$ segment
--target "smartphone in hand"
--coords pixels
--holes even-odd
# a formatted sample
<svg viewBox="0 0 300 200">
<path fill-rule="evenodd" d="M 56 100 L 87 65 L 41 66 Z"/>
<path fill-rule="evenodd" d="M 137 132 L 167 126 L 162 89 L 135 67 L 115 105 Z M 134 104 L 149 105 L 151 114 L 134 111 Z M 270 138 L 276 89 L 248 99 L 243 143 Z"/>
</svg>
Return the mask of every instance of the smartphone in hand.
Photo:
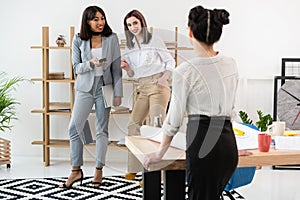
<svg viewBox="0 0 300 200">
<path fill-rule="evenodd" d="M 107 59 L 106 58 L 102 58 L 98 60 L 100 61 L 99 62 L 100 64 L 107 61 Z"/>
</svg>

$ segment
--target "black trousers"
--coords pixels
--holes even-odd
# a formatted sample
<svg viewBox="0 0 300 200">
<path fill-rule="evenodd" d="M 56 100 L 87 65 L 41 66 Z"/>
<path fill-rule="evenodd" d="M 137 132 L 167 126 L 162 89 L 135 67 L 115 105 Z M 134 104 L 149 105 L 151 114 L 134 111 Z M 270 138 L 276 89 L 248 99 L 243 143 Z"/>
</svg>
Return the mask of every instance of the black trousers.
<svg viewBox="0 0 300 200">
<path fill-rule="evenodd" d="M 188 200 L 219 200 L 222 192 L 237 166 L 238 160 L 238 154 L 236 142 L 229 117 L 211 117 L 200 115 L 189 115 L 187 127 L 186 169 L 188 181 Z"/>
</svg>

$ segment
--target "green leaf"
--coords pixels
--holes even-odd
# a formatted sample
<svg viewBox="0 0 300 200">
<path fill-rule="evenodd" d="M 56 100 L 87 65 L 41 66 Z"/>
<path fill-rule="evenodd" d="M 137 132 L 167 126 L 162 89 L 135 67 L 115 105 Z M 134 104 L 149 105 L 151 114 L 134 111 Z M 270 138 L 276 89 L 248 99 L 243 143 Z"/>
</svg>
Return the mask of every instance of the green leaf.
<svg viewBox="0 0 300 200">
<path fill-rule="evenodd" d="M 270 114 L 264 115 L 262 111 L 261 110 L 257 110 L 258 115 L 259 117 L 259 121 L 256 122 L 256 126 L 260 129 L 259 130 L 263 132 L 268 130 L 268 126 L 272 124 L 273 120 Z"/>
<path fill-rule="evenodd" d="M 248 124 L 252 124 L 253 126 L 253 121 L 250 119 L 249 118 L 247 113 L 243 111 L 239 111 L 239 117 L 241 118 L 242 122 Z"/>
<path fill-rule="evenodd" d="M 28 80 L 18 76 L 9 79 L 6 73 L 4 72 L 0 72 L 0 131 L 11 130 L 12 126 L 10 125 L 11 121 L 12 120 L 16 120 L 17 118 L 15 105 L 20 104 L 14 97 L 11 97 L 11 92 L 14 91 L 20 82 Z"/>
</svg>

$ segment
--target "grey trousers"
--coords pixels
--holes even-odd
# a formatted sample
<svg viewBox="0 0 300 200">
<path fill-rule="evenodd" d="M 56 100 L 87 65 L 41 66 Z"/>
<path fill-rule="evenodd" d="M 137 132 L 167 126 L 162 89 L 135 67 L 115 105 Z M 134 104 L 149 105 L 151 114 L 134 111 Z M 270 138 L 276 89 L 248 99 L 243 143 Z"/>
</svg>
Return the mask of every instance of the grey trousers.
<svg viewBox="0 0 300 200">
<path fill-rule="evenodd" d="M 99 77 L 95 77 L 94 84 L 90 92 L 85 92 L 77 91 L 73 108 L 73 110 L 68 130 L 70 138 L 70 146 L 72 162 L 72 166 L 83 166 L 83 145 L 82 138 L 84 125 L 88 117 L 92 110 L 94 104 L 95 104 L 96 120 L 96 167 L 103 167 L 105 164 L 106 155 L 108 143 L 108 127 L 110 111 L 110 108 L 105 108 L 103 98 L 102 90 L 101 86 L 103 85 L 103 76 Z"/>
</svg>

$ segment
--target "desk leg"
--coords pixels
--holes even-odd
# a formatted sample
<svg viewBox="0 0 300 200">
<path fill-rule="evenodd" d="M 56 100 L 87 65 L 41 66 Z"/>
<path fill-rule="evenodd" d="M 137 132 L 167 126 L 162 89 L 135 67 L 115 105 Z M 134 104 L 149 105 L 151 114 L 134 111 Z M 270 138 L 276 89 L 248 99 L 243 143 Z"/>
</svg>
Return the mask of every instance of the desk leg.
<svg viewBox="0 0 300 200">
<path fill-rule="evenodd" d="M 153 171 L 149 172 L 144 169 L 143 174 L 143 200 L 161 200 L 161 171 Z"/>
<path fill-rule="evenodd" d="M 185 170 L 167 170 L 165 171 L 164 172 L 164 200 L 175 200 L 173 199 L 180 200 L 184 200 L 185 198 Z"/>
</svg>

